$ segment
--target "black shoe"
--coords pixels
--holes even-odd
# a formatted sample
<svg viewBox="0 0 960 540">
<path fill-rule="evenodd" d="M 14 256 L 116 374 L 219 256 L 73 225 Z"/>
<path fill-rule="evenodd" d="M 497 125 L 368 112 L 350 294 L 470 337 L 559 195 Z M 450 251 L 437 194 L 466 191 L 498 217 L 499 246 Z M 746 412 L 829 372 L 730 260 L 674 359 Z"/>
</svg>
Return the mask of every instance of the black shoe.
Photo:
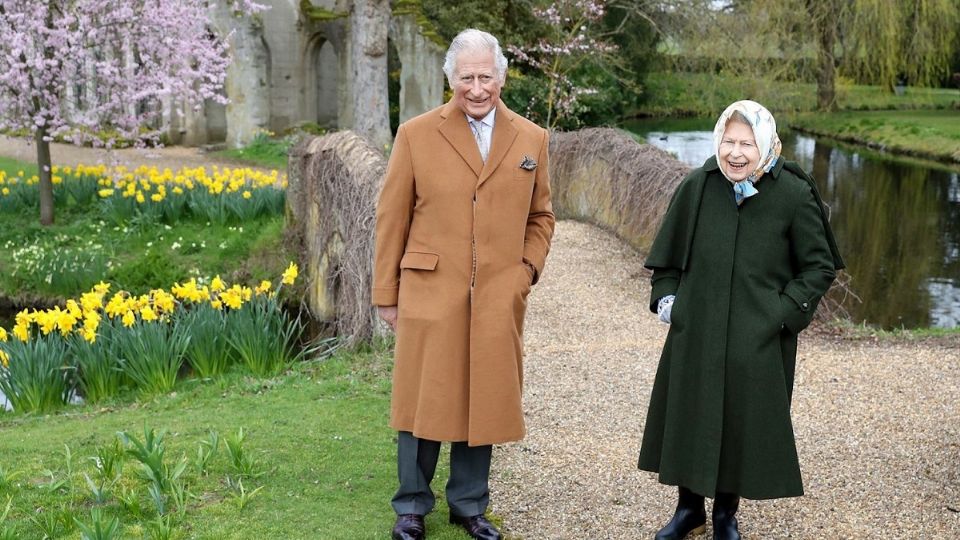
<svg viewBox="0 0 960 540">
<path fill-rule="evenodd" d="M 416 514 L 399 514 L 392 530 L 392 540 L 423 540 L 425 537 L 425 531 L 424 516 Z"/>
<path fill-rule="evenodd" d="M 502 537 L 498 529 L 482 515 L 467 517 L 457 516 L 451 513 L 449 518 L 449 522 L 463 527 L 471 537 L 477 540 L 501 540 Z"/>
<path fill-rule="evenodd" d="M 681 540 L 690 535 L 698 535 L 704 533 L 706 529 L 706 516 L 704 508 L 704 497 L 696 494 L 683 487 L 679 487 L 678 503 L 674 516 L 655 536 L 655 540 Z"/>
<path fill-rule="evenodd" d="M 738 529 L 738 525 L 735 515 L 738 509 L 740 497 L 734 494 L 720 493 L 718 492 L 715 497 L 712 515 L 713 529 L 713 540 L 740 540 L 741 538 Z"/>
</svg>

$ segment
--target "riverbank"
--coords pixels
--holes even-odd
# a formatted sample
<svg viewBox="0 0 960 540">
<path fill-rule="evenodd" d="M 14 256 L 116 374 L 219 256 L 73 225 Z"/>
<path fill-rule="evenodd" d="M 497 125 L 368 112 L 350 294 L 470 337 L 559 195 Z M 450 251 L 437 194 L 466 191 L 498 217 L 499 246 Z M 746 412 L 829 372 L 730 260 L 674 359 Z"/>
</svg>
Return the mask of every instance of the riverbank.
<svg viewBox="0 0 960 540">
<path fill-rule="evenodd" d="M 816 85 L 812 83 L 790 82 L 772 82 L 747 78 L 725 77 L 702 73 L 659 72 L 650 74 L 644 82 L 645 102 L 627 115 L 639 117 L 677 117 L 694 116 L 716 118 L 722 110 L 732 102 L 746 98 L 756 100 L 778 115 L 791 112 L 812 112 L 816 110 Z M 836 88 L 837 107 L 842 111 L 897 110 L 960 110 L 960 93 L 957 89 L 939 88 L 907 88 L 900 96 L 880 86 L 868 85 L 841 85 Z"/>
<path fill-rule="evenodd" d="M 960 164 L 960 110 L 951 110 L 875 111 L 842 111 L 830 114 L 810 113 L 788 116 L 785 123 L 791 128 L 804 133 L 865 146 L 881 151 L 956 164 Z"/>
</svg>

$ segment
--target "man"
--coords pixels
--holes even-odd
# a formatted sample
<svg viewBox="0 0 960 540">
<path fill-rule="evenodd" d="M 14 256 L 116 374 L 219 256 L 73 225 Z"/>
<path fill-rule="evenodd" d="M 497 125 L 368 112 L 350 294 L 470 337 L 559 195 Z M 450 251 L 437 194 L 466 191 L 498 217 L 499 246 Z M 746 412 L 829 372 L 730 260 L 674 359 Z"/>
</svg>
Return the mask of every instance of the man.
<svg viewBox="0 0 960 540">
<path fill-rule="evenodd" d="M 543 269 L 554 227 L 547 163 L 548 132 L 509 110 L 499 99 L 508 66 L 495 36 L 473 29 L 461 32 L 451 43 L 443 67 L 454 94 L 449 103 L 406 122 L 398 130 L 377 210 L 373 303 L 397 335 L 390 426 L 398 431 L 398 490 L 391 503 L 398 516 L 392 538 L 405 540 L 425 538 L 424 516 L 434 508 L 435 499 L 430 486 L 442 441 L 451 442 L 450 477 L 445 490 L 452 523 L 462 526 L 474 539 L 501 539 L 500 533 L 484 516 L 489 500 L 488 482 L 492 445 L 522 439 L 525 431 L 521 405 L 522 369 L 522 331 L 527 295 Z"/>
</svg>

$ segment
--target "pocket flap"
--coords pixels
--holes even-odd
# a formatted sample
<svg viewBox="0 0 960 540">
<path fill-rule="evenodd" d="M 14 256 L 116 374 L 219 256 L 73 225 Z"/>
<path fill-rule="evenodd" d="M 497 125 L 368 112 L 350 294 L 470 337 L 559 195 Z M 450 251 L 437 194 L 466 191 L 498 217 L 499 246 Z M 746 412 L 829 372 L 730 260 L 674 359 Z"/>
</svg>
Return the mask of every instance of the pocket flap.
<svg viewBox="0 0 960 540">
<path fill-rule="evenodd" d="M 406 269 L 435 270 L 439 258 L 439 254 L 415 252 L 408 252 L 403 255 L 400 264 L 400 269 Z"/>
</svg>

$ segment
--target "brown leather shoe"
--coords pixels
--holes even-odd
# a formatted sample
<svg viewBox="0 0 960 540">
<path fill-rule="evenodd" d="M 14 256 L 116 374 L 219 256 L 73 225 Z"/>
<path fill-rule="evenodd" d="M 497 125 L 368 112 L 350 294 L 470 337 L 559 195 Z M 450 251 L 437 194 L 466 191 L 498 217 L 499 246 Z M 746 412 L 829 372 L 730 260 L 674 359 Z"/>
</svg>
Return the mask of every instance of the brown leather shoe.
<svg viewBox="0 0 960 540">
<path fill-rule="evenodd" d="M 425 537 L 425 531 L 424 516 L 416 514 L 399 514 L 392 531 L 392 540 L 423 540 Z"/>
<path fill-rule="evenodd" d="M 455 524 L 464 528 L 473 539 L 480 540 L 501 540 L 502 537 L 498 529 L 482 515 L 467 517 L 457 516 L 451 513 L 449 520 L 451 524 Z"/>
</svg>

